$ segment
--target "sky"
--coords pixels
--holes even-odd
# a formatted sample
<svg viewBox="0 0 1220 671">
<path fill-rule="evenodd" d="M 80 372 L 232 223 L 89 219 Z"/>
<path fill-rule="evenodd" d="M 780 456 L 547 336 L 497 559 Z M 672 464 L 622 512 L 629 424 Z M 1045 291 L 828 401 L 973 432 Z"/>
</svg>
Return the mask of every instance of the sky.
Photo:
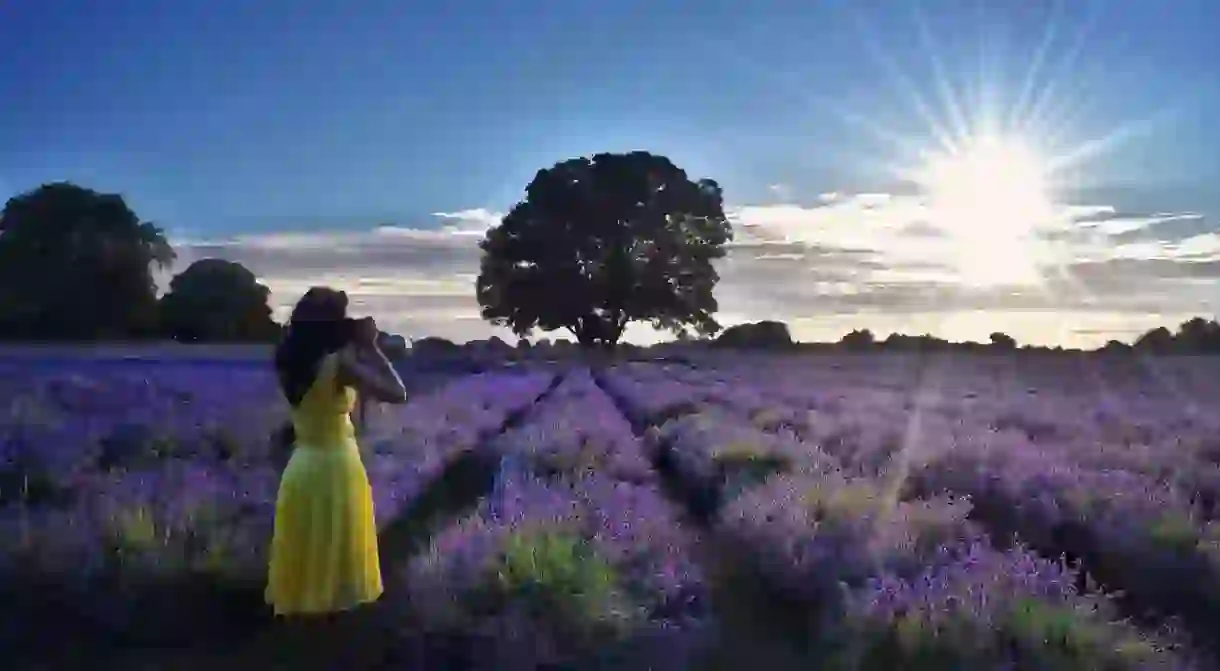
<svg viewBox="0 0 1220 671">
<path fill-rule="evenodd" d="M 1220 264 L 1220 5 L 1211 0 L 1000 0 L 686 1 L 490 2 L 151 0 L 0 0 L 0 201 L 50 181 L 70 180 L 97 190 L 122 193 L 141 217 L 161 224 L 179 254 L 174 271 L 212 255 L 243 262 L 270 288 L 278 317 L 312 284 L 346 288 L 357 313 L 374 315 L 385 330 L 463 340 L 508 334 L 481 321 L 473 293 L 480 237 L 517 201 L 535 172 L 567 158 L 640 149 L 666 155 L 695 178 L 717 179 L 736 232 L 716 291 L 722 324 L 778 318 L 801 340 L 836 340 L 853 328 L 978 340 L 1003 330 L 1024 343 L 1093 345 L 1218 311 Z M 649 328 L 632 328 L 628 340 L 656 340 Z"/>
</svg>

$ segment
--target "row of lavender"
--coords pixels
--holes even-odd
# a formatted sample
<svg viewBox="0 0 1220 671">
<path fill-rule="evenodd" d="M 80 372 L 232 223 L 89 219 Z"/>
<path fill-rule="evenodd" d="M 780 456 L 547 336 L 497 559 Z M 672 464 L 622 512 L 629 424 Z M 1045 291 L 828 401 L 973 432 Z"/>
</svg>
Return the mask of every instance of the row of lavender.
<svg viewBox="0 0 1220 671">
<path fill-rule="evenodd" d="M 118 631 L 140 629 L 152 641 L 161 636 L 191 635 L 191 613 L 162 613 L 130 598 L 133 585 L 143 584 L 173 596 L 163 585 L 201 579 L 214 584 L 257 589 L 264 577 L 278 475 L 273 455 L 275 432 L 288 417 L 272 375 L 261 371 L 218 368 L 204 371 L 152 364 L 142 369 L 90 372 L 86 365 L 69 374 L 8 371 L 0 399 L 5 414 L 0 427 L 0 547 L 0 571 L 10 588 L 52 584 L 79 613 L 71 614 Z M 551 386 L 552 373 L 480 374 L 459 379 L 400 408 L 379 413 L 365 442 L 380 524 L 392 519 L 442 471 L 446 463 L 499 429 L 509 415 L 533 404 Z M 25 599 L 37 606 L 38 593 Z"/>
<path fill-rule="evenodd" d="M 906 385 L 892 385 L 898 375 L 867 377 L 867 364 L 845 364 L 840 368 L 789 361 L 784 372 L 762 366 L 672 371 L 690 395 L 717 391 L 725 379 L 741 380 L 736 393 L 718 400 L 747 413 L 756 423 L 820 445 L 851 463 L 859 472 L 881 476 L 898 489 L 913 493 L 948 491 L 971 496 L 975 516 L 1001 536 L 1014 533 L 1045 554 L 1075 557 L 1106 587 L 1123 592 L 1139 614 L 1179 616 L 1205 642 L 1214 646 L 1217 636 L 1211 625 L 1220 615 L 1220 525 L 1215 520 L 1220 487 L 1217 364 L 1206 359 L 1138 361 L 1084 359 L 1040 368 L 1037 362 L 986 358 L 928 362 L 923 372 L 908 366 Z M 815 385 L 802 395 L 798 381 L 807 377 Z"/>
<path fill-rule="evenodd" d="M 974 357 L 952 356 L 920 358 L 881 355 L 873 357 L 815 357 L 739 362 L 725 359 L 708 369 L 673 368 L 676 378 L 704 386 L 731 383 L 733 401 L 789 413 L 784 419 L 817 431 L 819 413 L 855 419 L 879 411 L 894 419 L 917 411 L 936 420 L 943 416 L 953 423 L 965 422 L 969 431 L 981 427 L 1012 433 L 1076 459 L 1104 459 L 1108 465 L 1118 459 L 1124 468 L 1151 472 L 1192 470 L 1205 465 L 1206 477 L 1215 480 L 1220 452 L 1220 362 L 1208 358 L 1110 359 L 1095 357 Z M 1166 450 L 1191 464 L 1189 469 L 1166 466 Z"/>
<path fill-rule="evenodd" d="M 1164 652 L 1164 642 L 1117 621 L 1117 614 L 1110 599 L 1078 590 L 1078 576 L 1060 563 L 1041 559 L 1024 546 L 998 543 L 975 524 L 981 494 L 1003 482 L 1008 473 L 978 470 L 980 451 L 968 448 L 936 449 L 927 466 L 903 462 L 912 441 L 955 441 L 949 421 L 929 423 L 915 411 L 901 424 L 876 411 L 875 399 L 894 392 L 877 382 L 859 391 L 821 386 L 787 405 L 776 397 L 796 395 L 793 388 L 771 387 L 757 375 L 629 364 L 604 374 L 603 381 L 638 423 L 650 424 L 649 441 L 669 456 L 679 479 L 699 490 L 719 494 L 711 528 L 727 547 L 744 548 L 743 562 L 776 593 L 783 593 L 801 603 L 804 625 L 819 652 L 848 668 L 906 667 L 931 662 L 959 668 L 1012 668 L 1012 664 L 1054 668 L 1169 668 L 1188 666 L 1181 656 Z M 1026 489 L 1002 489 L 1004 509 L 1024 513 L 1048 497 Z M 847 435 L 833 425 L 849 421 L 867 440 L 834 442 L 834 449 L 804 434 Z M 1055 464 L 1043 462 L 1024 471 L 1030 478 L 1055 479 Z M 820 400 L 834 397 L 842 402 L 859 401 L 858 415 L 842 408 L 832 413 Z M 913 492 L 906 480 L 916 469 L 927 484 Z M 797 410 L 816 411 L 816 423 L 799 416 Z M 1077 491 L 1077 500 L 1090 500 L 1091 493 Z M 1091 499 L 1096 508 L 1106 494 Z M 938 471 L 931 463 L 950 464 Z M 782 379 L 773 368 L 771 380 Z"/>
<path fill-rule="evenodd" d="M 412 617 L 434 631 L 461 632 L 480 654 L 473 662 L 478 668 L 515 669 L 596 657 L 619 668 L 685 668 L 714 637 L 707 580 L 690 556 L 698 537 L 679 524 L 674 507 L 664 498 L 640 440 L 585 368 L 570 370 L 550 395 L 521 424 L 492 440 L 486 447 L 506 463 L 494 489 L 474 512 L 450 525 L 397 577 L 408 592 Z"/>
<path fill-rule="evenodd" d="M 379 527 L 383 526 L 402 512 L 407 504 L 415 499 L 458 457 L 500 432 L 509 416 L 532 407 L 556 381 L 553 373 L 529 372 L 520 374 L 486 373 L 460 378 L 434 393 L 418 398 L 401 407 L 386 406 L 360 441 L 374 494 Z"/>
</svg>

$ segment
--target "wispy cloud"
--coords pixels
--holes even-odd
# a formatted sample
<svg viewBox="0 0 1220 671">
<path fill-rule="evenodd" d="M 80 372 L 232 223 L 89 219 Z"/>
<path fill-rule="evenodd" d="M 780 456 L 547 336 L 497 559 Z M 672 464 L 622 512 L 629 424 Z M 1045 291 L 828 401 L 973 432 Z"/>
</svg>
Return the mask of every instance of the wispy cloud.
<svg viewBox="0 0 1220 671">
<path fill-rule="evenodd" d="M 780 200 L 787 201 L 791 199 L 791 189 L 786 184 L 778 183 L 767 185 L 768 191 L 774 196 Z"/>
<path fill-rule="evenodd" d="M 790 322 L 799 338 L 836 338 L 851 327 L 934 332 L 950 337 L 983 339 L 990 330 L 1002 329 L 1027 342 L 1094 342 L 1190 314 L 1214 312 L 1220 298 L 1214 280 L 1220 279 L 1220 234 L 1215 223 L 1197 211 L 1130 213 L 1106 204 L 1061 205 L 1054 210 L 1054 221 L 1032 233 L 1031 248 L 976 251 L 1001 256 L 1037 251 L 1041 280 L 1029 284 L 979 286 L 961 275 L 962 233 L 942 224 L 919 196 L 883 193 L 825 193 L 812 205 L 740 205 L 729 209 L 737 237 L 719 268 L 722 278 L 717 290 L 722 322 L 775 318 Z M 281 317 L 308 286 L 325 283 L 348 290 L 356 312 L 376 315 L 386 327 L 413 336 L 438 335 L 459 340 L 508 334 L 481 323 L 473 293 L 481 237 L 503 214 L 484 207 L 437 214 L 429 221 L 387 224 L 362 230 L 265 233 L 208 241 L 175 240 L 180 256 L 177 271 L 198 258 L 217 256 L 247 264 L 272 290 L 272 299 Z M 656 339 L 648 329 L 634 328 L 627 335 L 636 341 Z"/>
<path fill-rule="evenodd" d="M 441 230 L 445 232 L 457 235 L 477 235 L 481 236 L 489 229 L 498 224 L 503 217 L 503 213 L 495 212 L 482 208 L 475 208 L 451 213 L 437 212 L 432 215 L 447 221 Z"/>
</svg>

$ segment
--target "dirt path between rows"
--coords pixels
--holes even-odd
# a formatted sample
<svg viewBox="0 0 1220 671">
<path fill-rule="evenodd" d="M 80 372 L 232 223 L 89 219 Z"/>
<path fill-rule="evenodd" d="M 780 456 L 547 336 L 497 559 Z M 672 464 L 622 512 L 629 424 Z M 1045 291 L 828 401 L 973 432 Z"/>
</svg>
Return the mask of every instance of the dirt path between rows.
<svg viewBox="0 0 1220 671">
<path fill-rule="evenodd" d="M 749 668 L 776 670 L 811 668 L 797 641 L 802 641 L 805 634 L 796 623 L 800 614 L 787 612 L 773 597 L 762 591 L 760 582 L 744 559 L 740 548 L 729 546 L 714 530 L 714 520 L 692 505 L 691 498 L 681 485 L 662 448 L 660 452 L 651 456 L 661 479 L 663 491 L 678 513 L 678 523 L 698 532 L 700 540 L 692 549 L 692 558 L 704 571 L 711 590 L 713 608 L 722 631 L 716 644 L 699 666 L 700 671 L 735 671 Z M 626 400 L 611 392 L 600 375 L 595 375 L 595 382 L 629 422 L 641 444 L 648 425 L 631 420 L 632 414 L 626 410 Z"/>
</svg>

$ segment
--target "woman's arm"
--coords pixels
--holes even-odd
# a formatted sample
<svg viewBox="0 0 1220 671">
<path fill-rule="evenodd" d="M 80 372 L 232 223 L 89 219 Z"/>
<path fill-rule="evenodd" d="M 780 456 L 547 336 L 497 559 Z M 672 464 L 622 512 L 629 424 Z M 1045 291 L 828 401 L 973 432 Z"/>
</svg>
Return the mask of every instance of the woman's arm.
<svg viewBox="0 0 1220 671">
<path fill-rule="evenodd" d="M 406 389 L 397 373 L 384 353 L 375 344 L 370 346 L 349 346 L 340 350 L 338 360 L 339 364 L 338 373 L 340 383 L 346 386 L 351 386 L 377 400 L 386 403 L 399 404 L 407 402 Z"/>
<path fill-rule="evenodd" d="M 367 410 L 369 401 L 367 396 L 358 394 L 353 415 L 353 422 L 356 428 L 358 435 L 364 435 L 367 431 Z"/>
</svg>

